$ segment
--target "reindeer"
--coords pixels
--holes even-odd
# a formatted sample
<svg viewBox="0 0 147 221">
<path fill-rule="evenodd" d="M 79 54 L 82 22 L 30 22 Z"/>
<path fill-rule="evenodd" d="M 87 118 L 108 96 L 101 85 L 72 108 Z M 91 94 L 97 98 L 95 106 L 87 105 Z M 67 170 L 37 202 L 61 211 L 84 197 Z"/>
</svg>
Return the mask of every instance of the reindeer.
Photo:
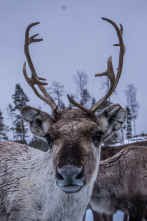
<svg viewBox="0 0 147 221">
<path fill-rule="evenodd" d="M 142 147 L 140 146 L 146 146 L 147 148 L 147 143 L 146 141 L 142 141 L 140 142 L 138 141 L 134 143 L 125 144 L 117 146 L 107 146 L 103 145 L 105 146 L 102 145 L 101 151 L 101 155 L 100 157 L 101 161 L 105 160 L 113 156 L 122 150 L 130 146 L 138 146 Z"/>
<path fill-rule="evenodd" d="M 119 152 L 120 151 L 128 147 L 126 146 L 128 145 L 122 145 L 120 146 L 102 146 L 101 150 L 101 154 L 100 159 L 102 161 L 107 159 L 113 156 Z M 102 214 L 98 213 L 91 208 L 90 208 L 92 212 L 94 221 L 113 221 L 113 215 Z M 126 214 L 124 214 L 124 221 L 128 221 L 128 215 Z M 85 221 L 85 216 L 84 219 Z"/>
<path fill-rule="evenodd" d="M 24 50 L 32 75 L 29 79 L 26 69 L 26 61 L 23 67 L 24 77 L 35 93 L 38 97 L 49 105 L 53 111 L 53 117 L 49 114 L 30 106 L 26 106 L 21 109 L 21 115 L 24 120 L 29 123 L 31 132 L 47 141 L 50 149 L 45 153 L 22 144 L 11 142 L 0 142 L 0 213 L 1 221 L 55 221 L 81 221 L 84 215 L 86 208 L 91 196 L 94 182 L 96 178 L 100 160 L 101 144 L 114 132 L 120 129 L 126 118 L 126 111 L 120 105 L 116 104 L 112 105 L 105 109 L 99 114 L 94 114 L 98 108 L 114 91 L 118 83 L 122 70 L 124 51 L 124 45 L 122 37 L 122 25 L 120 28 L 112 21 L 106 18 L 102 19 L 110 23 L 115 29 L 117 33 L 120 47 L 118 67 L 116 77 L 113 71 L 112 60 L 109 56 L 107 71 L 95 76 L 107 76 L 110 80 L 111 86 L 105 96 L 89 109 L 79 104 L 68 95 L 69 100 L 77 108 L 67 108 L 60 110 L 45 88 L 46 83 L 44 78 L 38 77 L 29 52 L 29 45 L 34 42 L 38 42 L 44 39 L 36 39 L 37 33 L 29 38 L 29 32 L 31 28 L 40 23 L 32 23 L 26 29 Z"/>
<path fill-rule="evenodd" d="M 102 161 L 107 159 L 113 156 L 119 152 L 120 151 L 128 147 L 128 146 L 132 146 L 132 144 L 125 144 L 127 145 L 115 146 L 102 146 L 101 150 L 101 154 L 100 159 Z M 113 215 L 103 214 L 98 213 L 98 212 L 93 210 L 93 209 L 89 207 L 91 206 L 88 206 L 88 209 L 91 209 L 93 216 L 94 221 L 113 221 Z M 145 142 L 135 142 L 137 143 L 133 143 L 133 147 L 134 145 L 145 146 Z M 122 220 L 127 221 L 128 221 L 128 214 L 124 214 L 124 219 Z M 84 221 L 85 221 L 85 215 L 83 220 Z"/>
<path fill-rule="evenodd" d="M 112 157 L 100 162 L 99 170 L 97 178 L 95 182 L 91 199 L 90 205 L 93 211 L 98 212 L 103 214 L 112 215 L 118 210 L 122 211 L 129 215 L 129 221 L 142 221 L 145 216 L 145 211 L 147 203 L 147 147 L 139 146 L 130 146 L 125 148 L 118 153 Z M 100 219 L 96 219 L 96 213 L 95 215 L 95 221 Z"/>
<path fill-rule="evenodd" d="M 101 156 L 100 157 L 101 161 L 103 161 L 113 156 L 122 150 L 128 147 L 126 146 L 128 145 L 122 145 L 118 146 L 102 146 L 101 149 Z"/>
</svg>

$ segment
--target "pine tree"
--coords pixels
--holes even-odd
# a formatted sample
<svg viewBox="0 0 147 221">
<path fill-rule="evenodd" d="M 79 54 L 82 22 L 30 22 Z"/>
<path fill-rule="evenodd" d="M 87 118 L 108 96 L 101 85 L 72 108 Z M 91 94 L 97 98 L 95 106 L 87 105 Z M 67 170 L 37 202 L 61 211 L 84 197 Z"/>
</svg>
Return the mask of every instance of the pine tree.
<svg viewBox="0 0 147 221">
<path fill-rule="evenodd" d="M 132 116 L 133 125 L 134 129 L 134 134 L 136 137 L 136 122 L 135 124 L 136 119 L 138 116 L 139 105 L 136 98 L 137 89 L 136 88 L 133 84 L 129 84 L 128 86 L 127 84 L 127 90 L 125 90 L 127 101 L 127 105 L 129 108 L 131 112 Z"/>
<path fill-rule="evenodd" d="M 14 125 L 14 137 L 16 141 L 17 139 L 17 141 L 25 143 L 26 142 L 25 139 L 27 136 L 27 130 L 24 126 L 23 120 L 22 119 L 20 115 L 20 109 L 24 106 L 26 105 L 29 100 L 27 96 L 24 92 L 20 85 L 16 83 L 15 92 L 12 96 L 13 101 L 14 105 L 15 116 Z"/>
<path fill-rule="evenodd" d="M 8 129 L 5 125 L 4 123 L 4 119 L 1 111 L 0 109 L 0 141 L 7 140 L 8 140 L 8 138 L 6 134 L 6 133 Z"/>
<path fill-rule="evenodd" d="M 126 109 L 127 114 L 126 123 L 126 137 L 128 140 L 129 142 L 129 140 L 132 136 L 132 125 L 131 124 L 132 120 L 132 116 L 130 108 L 127 106 Z"/>
<path fill-rule="evenodd" d="M 21 108 L 26 105 L 27 102 L 29 102 L 29 98 L 27 96 L 24 92 L 20 85 L 18 84 L 17 83 L 15 89 L 15 93 L 16 94 L 12 95 L 13 102 L 15 106 L 14 108 L 15 110 L 19 110 L 19 112 Z"/>
<path fill-rule="evenodd" d="M 7 108 L 6 108 L 8 116 L 8 119 L 10 119 L 11 126 L 9 128 L 10 131 L 12 131 L 12 137 L 14 141 L 14 123 L 15 113 L 14 108 L 10 103 Z"/>
</svg>

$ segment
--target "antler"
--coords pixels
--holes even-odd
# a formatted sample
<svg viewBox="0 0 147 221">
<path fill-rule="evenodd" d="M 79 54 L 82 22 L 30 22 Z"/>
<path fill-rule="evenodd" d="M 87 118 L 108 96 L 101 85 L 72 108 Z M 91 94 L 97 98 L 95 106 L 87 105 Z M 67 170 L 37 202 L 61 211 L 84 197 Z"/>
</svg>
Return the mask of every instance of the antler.
<svg viewBox="0 0 147 221">
<path fill-rule="evenodd" d="M 113 70 L 112 59 L 111 55 L 108 59 L 107 64 L 107 69 L 105 72 L 98 74 L 94 75 L 99 77 L 102 76 L 106 76 L 109 78 L 110 82 L 110 88 L 104 97 L 102 98 L 95 104 L 89 109 L 86 108 L 75 101 L 68 95 L 67 95 L 70 102 L 79 108 L 91 115 L 94 115 L 95 112 L 100 105 L 108 98 L 109 98 L 116 88 L 121 75 L 123 63 L 123 59 L 125 51 L 125 47 L 124 45 L 122 36 L 123 32 L 123 27 L 120 23 L 120 30 L 118 27 L 112 20 L 105 18 L 101 18 L 104 20 L 112 24 L 116 31 L 118 36 L 119 42 L 119 44 L 114 44 L 114 46 L 120 46 L 119 58 L 118 69 L 117 67 L 117 72 L 116 77 Z"/>
<path fill-rule="evenodd" d="M 36 34 L 30 37 L 29 36 L 29 32 L 32 27 L 40 23 L 38 22 L 37 22 L 29 25 L 26 30 L 25 37 L 25 41 L 24 50 L 27 60 L 29 66 L 32 73 L 32 75 L 30 79 L 28 76 L 26 70 L 26 62 L 24 62 L 23 69 L 24 76 L 26 80 L 33 90 L 38 97 L 49 105 L 55 113 L 57 111 L 58 107 L 52 98 L 47 91 L 44 86 L 49 84 L 45 82 L 47 80 L 41 77 L 38 77 L 32 61 L 30 56 L 29 49 L 29 45 L 34 42 L 39 42 L 43 40 L 44 39 L 36 39 L 35 37 L 39 35 L 40 34 Z M 42 93 L 42 94 L 38 92 L 38 91 L 35 86 L 36 84 L 40 90 Z"/>
</svg>

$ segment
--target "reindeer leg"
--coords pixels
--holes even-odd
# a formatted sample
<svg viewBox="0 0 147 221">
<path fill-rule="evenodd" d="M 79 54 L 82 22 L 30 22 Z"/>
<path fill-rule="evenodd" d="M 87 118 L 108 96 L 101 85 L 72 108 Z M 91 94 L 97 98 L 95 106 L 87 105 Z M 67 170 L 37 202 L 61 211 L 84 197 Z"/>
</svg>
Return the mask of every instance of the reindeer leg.
<svg viewBox="0 0 147 221">
<path fill-rule="evenodd" d="M 128 214 L 124 214 L 124 218 L 123 221 L 128 221 Z"/>
<path fill-rule="evenodd" d="M 87 220 L 86 219 L 86 211 L 83 218 L 83 221 Z"/>
<path fill-rule="evenodd" d="M 106 221 L 113 221 L 113 215 L 108 215 L 104 214 L 103 216 L 103 220 Z"/>
<path fill-rule="evenodd" d="M 93 221 L 103 221 L 103 217 L 100 213 L 96 213 L 98 212 L 92 210 L 93 216 Z"/>
<path fill-rule="evenodd" d="M 134 205 L 129 212 L 129 221 L 142 221 L 143 220 L 146 207 L 145 203 L 143 202 L 138 202 L 137 205 Z"/>
</svg>

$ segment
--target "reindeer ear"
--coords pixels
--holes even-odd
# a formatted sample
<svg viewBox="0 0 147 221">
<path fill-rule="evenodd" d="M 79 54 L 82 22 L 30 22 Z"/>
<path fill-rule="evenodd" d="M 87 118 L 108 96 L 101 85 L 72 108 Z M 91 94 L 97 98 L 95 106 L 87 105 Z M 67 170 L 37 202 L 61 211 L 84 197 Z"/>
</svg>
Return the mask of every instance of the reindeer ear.
<svg viewBox="0 0 147 221">
<path fill-rule="evenodd" d="M 97 117 L 97 121 L 100 127 L 104 133 L 105 138 L 103 139 L 105 140 L 110 136 L 111 136 L 113 132 L 118 131 L 122 126 L 122 125 L 125 121 L 126 117 L 126 113 L 125 109 L 121 108 L 121 106 L 117 104 L 114 104 L 110 106 L 102 111 Z"/>
<path fill-rule="evenodd" d="M 23 119 L 24 120 L 30 123 L 30 129 L 32 133 L 36 135 L 41 137 L 45 136 L 48 131 L 48 130 L 51 125 L 53 120 L 51 116 L 45 112 L 41 111 L 40 110 L 30 106 L 24 106 L 21 110 L 21 115 Z"/>
</svg>

